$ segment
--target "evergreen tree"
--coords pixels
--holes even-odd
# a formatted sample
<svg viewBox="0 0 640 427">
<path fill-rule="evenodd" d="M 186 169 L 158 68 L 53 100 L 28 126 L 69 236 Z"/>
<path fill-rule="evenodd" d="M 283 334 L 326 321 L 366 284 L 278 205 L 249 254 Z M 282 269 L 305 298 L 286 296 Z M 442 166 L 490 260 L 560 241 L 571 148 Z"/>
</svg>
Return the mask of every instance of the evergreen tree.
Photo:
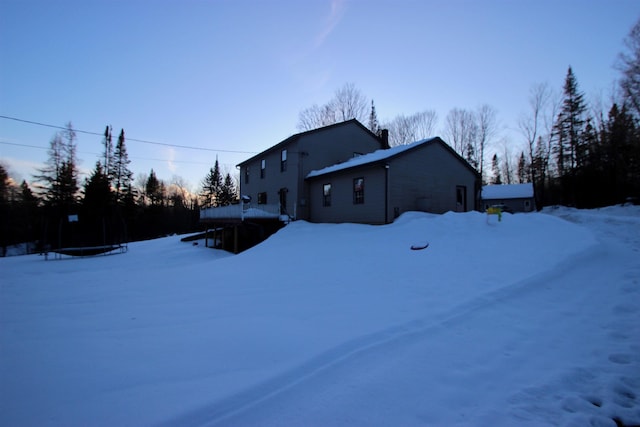
<svg viewBox="0 0 640 427">
<path fill-rule="evenodd" d="M 378 135 L 379 129 L 380 131 L 374 102 L 372 99 L 371 104 L 371 110 L 369 118 L 369 130 L 375 134 Z"/>
<path fill-rule="evenodd" d="M 500 163 L 497 154 L 494 154 L 493 158 L 492 159 L 492 170 L 493 176 L 491 182 L 491 184 L 497 185 L 501 185 L 502 183 L 500 168 Z"/>
<path fill-rule="evenodd" d="M 219 195 L 223 186 L 223 181 L 219 166 L 218 159 L 216 159 L 213 169 L 212 167 L 203 181 L 201 195 L 203 200 L 202 207 L 208 207 L 219 206 Z"/>
<path fill-rule="evenodd" d="M 5 204 L 3 203 L 8 202 L 9 178 L 8 172 L 4 166 L 0 163 L 0 203 Z"/>
<path fill-rule="evenodd" d="M 518 182 L 519 184 L 525 183 L 529 181 L 528 176 L 528 171 L 529 167 L 528 167 L 524 153 L 525 152 L 521 152 L 521 155 L 518 162 L 518 168 L 517 172 Z"/>
<path fill-rule="evenodd" d="M 599 156 L 600 162 L 603 166 L 603 174 L 608 182 L 607 189 L 609 197 L 607 204 L 622 202 L 626 197 L 633 196 L 640 197 L 640 183 L 638 179 L 640 175 L 640 135 L 635 121 L 625 106 L 620 109 L 615 103 L 611 108 L 605 126 L 601 152 Z"/>
<path fill-rule="evenodd" d="M 63 215 L 68 214 L 71 207 L 75 205 L 78 199 L 78 189 L 79 191 L 75 141 L 76 134 L 69 122 L 65 131 L 58 132 L 50 142 L 49 154 L 49 158 L 45 167 L 38 170 L 39 174 L 34 177 L 40 184 L 40 190 L 46 204 L 51 207 L 59 208 Z"/>
<path fill-rule="evenodd" d="M 6 256 L 7 247 L 9 244 L 9 232 L 12 225 L 9 216 L 10 211 L 9 206 L 9 178 L 8 173 L 4 166 L 0 163 L 0 256 Z"/>
<path fill-rule="evenodd" d="M 227 173 L 221 188 L 218 199 L 218 206 L 226 206 L 232 204 L 236 199 L 236 193 L 235 186 L 231 177 L 229 173 Z"/>
<path fill-rule="evenodd" d="M 569 67 L 565 80 L 563 91 L 562 107 L 555 124 L 556 142 L 554 151 L 556 155 L 556 162 L 561 183 L 564 202 L 570 199 L 574 202 L 575 182 L 575 173 L 578 168 L 583 166 L 585 149 L 582 134 L 585 121 L 584 116 L 586 109 L 583 95 L 578 89 L 578 84 L 571 67 Z"/>
<path fill-rule="evenodd" d="M 133 179 L 133 173 L 129 168 L 130 161 L 128 157 L 125 141 L 124 131 L 122 128 L 115 148 L 110 174 L 109 172 L 115 192 L 115 199 L 116 203 L 121 203 L 128 187 L 130 190 Z"/>
<path fill-rule="evenodd" d="M 98 161 L 90 177 L 85 181 L 84 192 L 83 207 L 96 214 L 103 214 L 110 204 L 112 195 L 108 177 L 104 170 L 105 170 L 99 161 Z"/>
<path fill-rule="evenodd" d="M 111 126 L 106 126 L 103 142 L 104 146 L 104 159 L 103 163 L 104 165 L 104 169 L 107 174 L 110 174 L 112 167 L 113 152 L 112 137 L 112 130 Z"/>
<path fill-rule="evenodd" d="M 21 192 L 21 198 L 23 203 L 28 205 L 34 208 L 36 208 L 38 204 L 38 198 L 36 197 L 26 181 L 27 180 L 23 180 L 20 186 Z"/>
<path fill-rule="evenodd" d="M 479 165 L 479 161 L 475 148 L 474 143 L 473 145 L 471 142 L 467 144 L 467 147 L 465 153 L 465 157 L 469 164 L 474 167 L 477 171 Z"/>
<path fill-rule="evenodd" d="M 163 201 L 163 192 L 164 190 L 163 185 L 157 178 L 155 172 L 151 169 L 150 173 L 145 185 L 145 193 L 153 206 L 161 205 Z"/>
</svg>

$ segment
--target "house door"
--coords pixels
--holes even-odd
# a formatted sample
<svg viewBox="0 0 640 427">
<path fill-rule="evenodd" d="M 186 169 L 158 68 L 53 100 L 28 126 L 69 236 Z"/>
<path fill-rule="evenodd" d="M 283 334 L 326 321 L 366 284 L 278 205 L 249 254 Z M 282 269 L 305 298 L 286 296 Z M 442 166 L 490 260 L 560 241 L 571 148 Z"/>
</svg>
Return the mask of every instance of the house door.
<svg viewBox="0 0 640 427">
<path fill-rule="evenodd" d="M 456 189 L 456 212 L 466 212 L 467 210 L 467 190 L 465 186 L 457 186 Z"/>
<path fill-rule="evenodd" d="M 278 191 L 279 195 L 280 207 L 280 211 L 282 215 L 288 215 L 287 208 L 286 210 L 287 202 L 287 195 L 288 189 L 286 188 L 282 188 Z"/>
</svg>

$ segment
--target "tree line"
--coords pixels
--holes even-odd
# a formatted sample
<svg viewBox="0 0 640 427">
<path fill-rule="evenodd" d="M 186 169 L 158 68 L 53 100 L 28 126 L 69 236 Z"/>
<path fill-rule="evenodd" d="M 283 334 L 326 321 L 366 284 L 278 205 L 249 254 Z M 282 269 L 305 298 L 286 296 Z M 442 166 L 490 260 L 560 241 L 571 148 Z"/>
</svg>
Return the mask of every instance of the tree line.
<svg viewBox="0 0 640 427">
<path fill-rule="evenodd" d="M 536 84 L 530 89 L 527 111 L 517 123 L 522 139 L 516 150 L 513 141 L 500 143 L 500 127 L 497 112 L 491 105 L 484 104 L 474 109 L 454 108 L 445 117 L 443 135 L 452 148 L 478 170 L 484 184 L 533 183 L 537 206 L 561 204 L 587 208 L 638 200 L 640 196 L 640 19 L 624 41 L 624 50 L 619 57 L 620 79 L 609 106 L 589 105 L 580 89 L 574 70 L 569 66 L 560 94 L 555 94 L 548 84 Z M 169 184 L 159 179 L 153 169 L 134 183 L 123 128 L 114 144 L 111 126 L 106 126 L 102 141 L 103 149 L 89 177 L 80 183 L 76 154 L 76 134 L 70 122 L 50 140 L 46 165 L 37 171 L 32 185 L 23 180 L 19 185 L 10 178 L 8 170 L 0 163 L 0 256 L 8 245 L 21 242 L 37 242 L 38 247 L 87 246 L 117 243 L 197 230 L 200 207 L 224 206 L 238 201 L 238 185 L 231 175 L 222 173 L 217 159 L 201 182 L 199 194 L 191 193 L 184 182 L 178 179 Z M 387 129 L 391 146 L 406 144 L 434 135 L 438 119 L 436 112 L 428 109 L 409 115 L 400 114 L 389 120 L 379 121 L 374 101 L 365 97 L 352 82 L 336 91 L 329 102 L 304 109 L 299 114 L 297 129 L 304 131 L 355 118 L 379 136 L 382 129 Z M 491 159 L 487 167 L 485 158 Z"/>
<path fill-rule="evenodd" d="M 533 183 L 537 207 L 558 204 L 589 208 L 640 200 L 640 19 L 624 41 L 625 50 L 620 55 L 617 67 L 621 74 L 616 93 L 612 95 L 610 105 L 605 108 L 601 103 L 589 104 L 580 90 L 577 77 L 569 65 L 561 91 L 558 95 L 546 84 L 534 84 L 529 95 L 529 111 L 520 118 L 517 128 L 523 139 L 518 143 L 500 138 L 500 127 L 497 111 L 487 103 L 474 109 L 454 108 L 445 117 L 442 133 L 448 144 L 480 173 L 483 184 Z M 428 109 L 409 115 L 399 115 L 388 121 L 379 121 L 374 101 L 366 97 L 351 83 L 347 83 L 325 104 L 312 106 L 300 111 L 297 127 L 303 131 L 355 118 L 379 136 L 381 128 L 388 129 L 390 146 L 406 144 L 434 135 L 438 119 L 436 112 Z M 485 166 L 486 158 L 490 158 L 490 166 Z"/>
<path fill-rule="evenodd" d="M 31 185 L 24 179 L 19 185 L 11 179 L 5 166 L 0 163 L 0 255 L 5 255 L 8 245 L 28 242 L 30 252 L 65 247 L 79 247 L 112 245 L 177 233 L 184 233 L 198 230 L 200 207 L 221 206 L 233 203 L 238 199 L 236 184 L 228 172 L 224 178 L 217 161 L 203 181 L 200 194 L 193 194 L 179 178 L 168 184 L 158 178 L 153 169 L 146 175 L 140 175 L 137 183 L 134 182 L 127 151 L 125 133 L 123 128 L 114 143 L 111 125 L 105 128 L 102 143 L 103 149 L 90 175 L 81 183 L 79 176 L 76 149 L 76 133 L 70 122 L 64 128 L 53 136 L 49 143 L 48 158 L 44 166 L 36 171 Z"/>
</svg>

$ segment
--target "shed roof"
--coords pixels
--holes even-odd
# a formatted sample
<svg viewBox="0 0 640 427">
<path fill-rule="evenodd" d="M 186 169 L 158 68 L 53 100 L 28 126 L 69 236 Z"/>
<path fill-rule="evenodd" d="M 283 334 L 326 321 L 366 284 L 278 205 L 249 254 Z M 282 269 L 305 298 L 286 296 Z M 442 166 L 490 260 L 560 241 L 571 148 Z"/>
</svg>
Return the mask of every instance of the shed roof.
<svg viewBox="0 0 640 427">
<path fill-rule="evenodd" d="M 488 185 L 482 187 L 482 199 L 488 200 L 491 199 L 508 199 L 527 198 L 531 198 L 534 196 L 533 191 L 533 183 L 525 183 L 523 184 L 497 185 Z"/>
<path fill-rule="evenodd" d="M 479 173 L 461 157 L 447 144 L 440 137 L 433 137 L 424 139 L 405 145 L 401 145 L 386 149 L 377 150 L 371 153 L 352 158 L 347 161 L 320 169 L 311 171 L 305 178 L 312 178 L 347 169 L 387 160 L 391 158 L 405 153 L 428 144 L 439 143 L 443 146 L 461 161 L 466 166 L 472 170 L 475 174 Z"/>
</svg>

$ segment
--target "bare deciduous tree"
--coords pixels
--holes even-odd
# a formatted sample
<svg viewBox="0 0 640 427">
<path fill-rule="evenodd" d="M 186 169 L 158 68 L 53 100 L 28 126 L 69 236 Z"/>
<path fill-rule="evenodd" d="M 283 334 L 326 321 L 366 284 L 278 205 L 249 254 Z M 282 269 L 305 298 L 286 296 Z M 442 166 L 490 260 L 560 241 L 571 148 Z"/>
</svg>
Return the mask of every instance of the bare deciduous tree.
<svg viewBox="0 0 640 427">
<path fill-rule="evenodd" d="M 623 74 L 620 84 L 623 94 L 623 96 L 631 108 L 635 111 L 636 115 L 640 116 L 640 20 L 638 20 L 631 30 L 629 34 L 624 41 L 625 46 L 627 51 L 620 54 L 617 66 Z"/>
<path fill-rule="evenodd" d="M 363 124 L 368 116 L 368 101 L 358 88 L 352 83 L 348 83 L 335 92 L 333 98 L 326 104 L 319 106 L 316 104 L 300 112 L 297 126 L 299 130 L 303 131 L 310 130 L 355 118 Z"/>
<path fill-rule="evenodd" d="M 433 136 L 437 121 L 437 115 L 435 111 L 431 110 L 426 110 L 409 116 L 401 115 L 396 116 L 392 121 L 381 126 L 389 130 L 389 142 L 390 146 L 404 145 L 429 137 Z"/>
<path fill-rule="evenodd" d="M 352 119 L 356 119 L 365 124 L 368 108 L 368 101 L 358 88 L 357 90 L 354 83 L 348 83 L 335 92 L 333 106 L 337 121 L 344 121 Z"/>
<path fill-rule="evenodd" d="M 484 158 L 485 152 L 488 146 L 496 136 L 498 131 L 497 112 L 493 107 L 487 104 L 483 104 L 478 109 L 476 113 L 477 127 L 476 153 L 479 164 L 479 170 L 481 178 L 484 183 Z"/>
<path fill-rule="evenodd" d="M 444 134 L 452 148 L 465 159 L 469 160 L 473 160 L 476 154 L 474 151 L 477 133 L 477 125 L 474 113 L 466 109 L 453 108 L 446 117 Z"/>
<path fill-rule="evenodd" d="M 327 104 L 322 106 L 314 105 L 301 111 L 299 115 L 298 124 L 297 126 L 299 130 L 303 131 L 315 129 L 321 127 L 327 126 L 336 122 L 331 105 Z"/>
</svg>

